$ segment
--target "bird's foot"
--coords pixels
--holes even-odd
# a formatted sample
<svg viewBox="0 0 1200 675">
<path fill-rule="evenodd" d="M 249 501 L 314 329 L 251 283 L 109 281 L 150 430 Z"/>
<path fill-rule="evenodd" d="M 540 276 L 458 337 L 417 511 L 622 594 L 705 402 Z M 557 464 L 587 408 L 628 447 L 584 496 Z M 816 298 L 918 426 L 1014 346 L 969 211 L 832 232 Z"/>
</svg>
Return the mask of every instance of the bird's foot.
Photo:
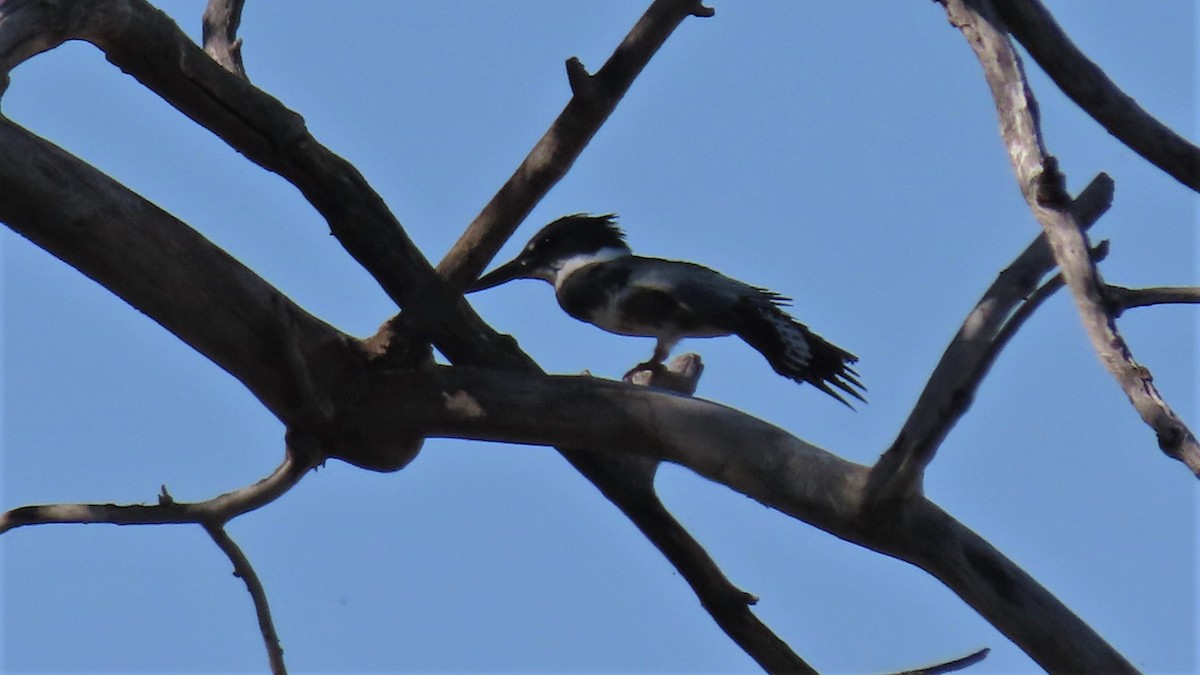
<svg viewBox="0 0 1200 675">
<path fill-rule="evenodd" d="M 667 371 L 667 367 L 660 361 L 652 360 L 637 364 L 623 375 L 622 380 L 632 382 L 635 375 L 642 372 L 648 373 L 650 378 Z"/>
<path fill-rule="evenodd" d="M 688 395 L 694 394 L 704 367 L 700 356 L 693 353 L 678 356 L 667 366 L 660 362 L 651 362 L 640 364 L 629 371 L 623 379 L 629 382 L 643 386 L 652 386 Z"/>
</svg>

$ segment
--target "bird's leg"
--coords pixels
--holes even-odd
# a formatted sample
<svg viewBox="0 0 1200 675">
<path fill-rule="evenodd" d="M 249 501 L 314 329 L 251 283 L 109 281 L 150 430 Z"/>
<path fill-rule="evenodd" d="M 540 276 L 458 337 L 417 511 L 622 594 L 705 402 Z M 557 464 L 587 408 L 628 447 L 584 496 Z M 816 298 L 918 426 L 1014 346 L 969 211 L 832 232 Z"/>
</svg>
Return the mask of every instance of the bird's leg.
<svg viewBox="0 0 1200 675">
<path fill-rule="evenodd" d="M 658 374 L 667 371 L 666 367 L 663 363 L 670 352 L 671 344 L 659 339 L 656 343 L 655 349 L 650 360 L 638 364 L 625 373 L 622 379 L 626 380 L 630 380 L 634 374 L 640 371 L 649 371 L 654 374 Z"/>
</svg>

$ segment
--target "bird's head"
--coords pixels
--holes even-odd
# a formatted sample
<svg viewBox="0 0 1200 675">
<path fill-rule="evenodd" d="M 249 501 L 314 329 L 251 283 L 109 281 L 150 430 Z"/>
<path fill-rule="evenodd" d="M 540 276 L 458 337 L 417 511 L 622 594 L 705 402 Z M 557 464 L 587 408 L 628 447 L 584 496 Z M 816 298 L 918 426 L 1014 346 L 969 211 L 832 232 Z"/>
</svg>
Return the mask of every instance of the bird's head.
<svg viewBox="0 0 1200 675">
<path fill-rule="evenodd" d="M 622 232 L 615 223 L 615 214 L 594 216 L 580 213 L 562 217 L 550 223 L 532 237 L 517 257 L 481 277 L 468 288 L 467 293 L 491 288 L 515 279 L 535 278 L 555 283 L 561 273 L 566 273 L 588 263 L 603 261 L 630 254 Z"/>
</svg>

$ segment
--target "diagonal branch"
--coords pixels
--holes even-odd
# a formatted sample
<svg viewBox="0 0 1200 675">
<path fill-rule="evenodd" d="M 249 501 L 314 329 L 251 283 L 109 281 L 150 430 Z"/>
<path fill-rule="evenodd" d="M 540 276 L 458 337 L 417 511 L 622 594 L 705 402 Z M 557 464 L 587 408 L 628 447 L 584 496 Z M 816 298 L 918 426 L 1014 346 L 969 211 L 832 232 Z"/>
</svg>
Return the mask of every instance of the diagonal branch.
<svg viewBox="0 0 1200 675">
<path fill-rule="evenodd" d="M 101 49 L 110 61 L 256 164 L 292 183 L 324 218 L 339 242 L 401 308 L 437 280 L 433 268 L 411 241 L 383 201 L 353 165 L 324 147 L 309 133 L 299 115 L 243 79 L 229 73 L 190 40 L 169 17 L 142 0 L 6 0 L 0 4 L 0 73 L 4 73 L 31 57 L 73 39 L 86 40 Z M 528 358 L 514 352 L 511 341 L 490 330 L 460 297 L 446 311 L 448 328 L 433 334 L 438 349 L 452 360 L 487 352 L 497 362 L 516 367 L 526 363 Z"/>
<path fill-rule="evenodd" d="M 417 302 L 405 306 L 402 314 L 385 323 L 374 340 L 390 343 L 394 336 L 414 332 L 432 336 L 436 345 L 439 335 L 454 326 L 443 318 L 448 307 L 452 307 L 468 283 L 477 277 L 534 207 L 567 172 L 625 95 L 636 78 L 683 20 L 690 16 L 710 16 L 714 13 L 698 0 L 654 0 L 599 71 L 590 76 L 576 57 L 567 61 L 567 72 L 573 95 L 562 111 L 504 184 L 472 222 L 437 266 L 438 280 L 433 280 L 416 295 Z"/>
<path fill-rule="evenodd" d="M 104 174 L 57 147 L 0 116 L 0 218 L 7 226 L 94 280 L 148 316 L 244 383 L 274 415 L 287 422 L 297 421 L 304 407 L 282 344 L 285 334 L 295 338 L 294 327 L 303 327 L 305 343 L 342 342 L 346 336 L 316 320 L 227 253 L 178 220 Z M 304 317 L 295 323 L 281 324 L 280 316 Z"/>
<path fill-rule="evenodd" d="M 43 0 L 8 0 L 0 9 L 0 66 L 7 69 L 68 39 L 86 39 L 105 51 L 110 60 L 250 159 L 295 184 L 324 217 L 339 240 L 401 307 L 423 292 L 443 287 L 432 269 L 361 174 L 310 136 L 297 115 L 249 84 L 225 71 L 192 44 L 170 20 L 140 0 L 81 0 L 74 4 Z M 309 332 L 302 338 L 280 337 L 286 348 L 272 342 L 267 355 L 231 364 L 222 350 L 206 350 L 186 326 L 163 321 L 156 287 L 110 263 L 110 257 L 81 246 L 63 253 L 64 242 L 40 240 L 38 232 L 52 221 L 87 222 L 87 217 L 61 218 L 59 203 L 49 197 L 34 211 L 13 215 L 0 210 L 0 218 L 108 287 L 129 289 L 119 294 L 236 375 L 290 426 L 314 424 L 309 415 L 315 412 L 321 425 L 329 416 L 321 404 L 335 388 L 327 379 L 351 377 L 313 355 L 322 354 L 352 371 L 357 367 L 346 360 L 344 335 L 313 330 L 313 320 L 282 298 L 288 311 L 246 311 L 258 319 L 286 314 Z M 483 323 L 460 297 L 455 297 L 428 328 L 435 344 L 453 362 L 512 368 L 537 368 L 529 358 Z M 654 22 L 640 21 L 606 67 L 606 81 L 622 92 L 670 32 L 689 13 L 706 14 L 696 1 L 660 0 L 652 6 Z M 698 556 L 702 549 L 662 507 L 649 484 L 637 498 L 616 490 L 621 508 L 678 568 L 703 568 L 706 559 Z M 595 89 L 558 119 L 557 160 L 537 169 L 532 162 L 524 164 L 533 185 L 541 185 L 542 192 L 519 197 L 533 203 L 556 181 L 555 172 L 564 171 L 607 116 L 616 102 L 597 102 Z M 353 437 L 342 457 L 373 470 L 394 470 L 408 462 L 421 440 L 409 433 L 402 440 Z M 591 453 L 565 451 L 567 457 L 597 485 L 613 485 L 631 470 L 622 456 L 584 461 Z M 61 175 L 94 171 L 65 154 L 19 137 L 24 146 L 5 156 L 33 157 L 51 155 Z M 724 605 L 720 598 L 741 593 L 722 577 L 693 586 L 707 607 Z M 214 305 L 201 311 L 185 306 L 176 308 L 182 316 L 206 316 L 218 333 L 224 320 L 241 316 L 227 305 Z M 216 249 L 193 232 L 179 234 L 174 220 L 165 230 L 179 242 L 178 251 Z M 270 306 L 275 290 L 255 291 L 232 284 L 222 291 L 234 298 L 246 296 Z M 263 342 L 255 336 L 279 334 L 282 322 L 268 323 L 269 328 L 258 328 L 238 342 L 250 346 Z M 768 645 L 777 639 L 768 629 L 747 624 L 755 642 Z M 214 277 L 259 281 L 248 269 L 232 275 L 212 269 Z M 759 662 L 782 663 L 776 656 L 755 654 L 753 645 L 735 637 Z M 114 183 L 106 188 L 123 199 L 141 200 Z M 247 377 L 267 371 L 267 363 L 279 366 L 268 381 Z M 208 260 L 203 256 L 184 256 L 184 270 Z M 389 339 L 367 343 L 368 351 L 386 351 Z M 310 372 L 296 364 L 323 365 L 322 373 Z M 86 271 L 97 264 L 113 278 Z M 355 417 L 355 411 L 341 410 L 342 417 Z M 131 511 L 107 517 L 128 518 Z M 480 270 L 487 259 L 477 258 Z"/>
<path fill-rule="evenodd" d="M 1040 223 L 1072 295 L 1094 349 L 1144 421 L 1155 431 L 1160 449 L 1200 476 L 1200 443 L 1160 395 L 1148 369 L 1135 361 L 1106 304 L 1103 279 L 1090 258 L 1086 234 L 1070 210 L 1056 160 L 1046 152 L 1039 126 L 1037 104 L 1025 78 L 1022 63 L 1005 34 L 990 0 L 948 0 L 945 4 L 952 23 L 962 30 L 983 66 L 1000 118 L 1001 133 L 1020 187 L 1036 219 Z"/>
<path fill-rule="evenodd" d="M 968 410 L 983 380 L 1010 337 L 1039 304 L 1027 301 L 1039 282 L 1054 266 L 1054 259 L 1045 235 L 1039 235 L 994 281 L 967 316 L 931 374 L 912 411 L 895 439 L 871 471 L 869 494 L 874 509 L 906 497 L 921 493 L 924 470 L 956 423 Z M 1077 197 L 1072 206 L 1083 227 L 1090 227 L 1107 211 L 1112 201 L 1114 186 L 1107 174 L 1099 174 Z"/>
<path fill-rule="evenodd" d="M 275 628 L 265 590 L 253 567 L 243 552 L 221 526 L 207 523 L 203 526 L 214 541 L 230 560 L 234 567 L 234 575 L 243 580 L 252 598 L 271 669 L 272 675 L 286 675 L 286 668 L 283 658 L 283 651 Z"/>
<path fill-rule="evenodd" d="M 1138 105 L 1134 99 L 1123 92 L 1101 69 L 1076 47 L 1039 0 L 1006 0 L 995 4 L 995 10 L 1009 31 L 1028 51 L 1030 55 L 1066 94 L 1116 138 L 1150 162 L 1193 190 L 1200 191 L 1200 149 L 1162 123 Z"/>
<path fill-rule="evenodd" d="M 743 413 L 700 399 L 590 377 L 544 376 L 440 366 L 424 371 L 391 371 L 374 374 L 377 380 L 344 403 L 360 411 L 347 435 L 378 437 L 418 435 L 595 449 L 588 457 L 632 455 L 678 463 L 707 478 L 841 538 L 920 567 L 947 586 L 1047 670 L 1054 672 L 1130 672 L 1132 667 L 1064 605 L 1000 552 L 920 495 L 895 504 L 886 521 L 863 517 L 869 469 L 846 461 Z"/>
<path fill-rule="evenodd" d="M 461 289 L 478 276 L 537 203 L 566 173 L 590 140 L 607 119 L 651 58 L 683 20 L 689 16 L 711 17 L 714 12 L 697 0 L 655 0 L 637 22 L 599 71 L 590 76 L 576 57 L 567 61 L 567 72 L 574 96 L 509 179 L 493 197 L 439 264 L 438 273 L 452 289 Z"/>
</svg>

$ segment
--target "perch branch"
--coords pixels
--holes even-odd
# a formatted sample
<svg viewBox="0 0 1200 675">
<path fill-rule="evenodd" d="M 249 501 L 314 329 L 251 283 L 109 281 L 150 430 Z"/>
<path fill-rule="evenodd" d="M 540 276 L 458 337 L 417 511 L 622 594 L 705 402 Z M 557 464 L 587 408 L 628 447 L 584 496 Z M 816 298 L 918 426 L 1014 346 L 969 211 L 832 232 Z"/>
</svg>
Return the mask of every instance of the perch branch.
<svg viewBox="0 0 1200 675">
<path fill-rule="evenodd" d="M 914 564 L 940 580 L 1046 669 L 1052 672 L 1129 672 L 1132 667 L 1067 608 L 1012 562 L 920 495 L 897 503 L 886 521 L 862 518 L 869 469 L 836 457 L 759 420 L 717 404 L 644 387 L 586 377 L 546 376 L 440 365 L 427 371 L 388 371 L 375 374 L 378 381 L 343 403 L 360 411 L 347 435 L 375 437 L 412 434 L 591 449 L 586 458 L 629 454 L 678 463 L 707 478 L 841 538 Z M 342 432 L 327 430 L 334 439 Z"/>
<path fill-rule="evenodd" d="M 696 594 L 702 605 L 725 632 L 767 672 L 812 673 L 818 672 L 800 657 L 749 609 L 759 598 L 736 587 L 725 575 L 708 553 L 665 508 L 654 489 L 654 479 L 660 461 L 640 456 L 616 456 L 621 461 L 613 462 L 613 456 L 588 452 L 584 449 L 570 448 L 562 451 L 575 467 L 586 475 L 606 497 L 619 508 L 679 572 Z M 673 358 L 666 371 L 640 371 L 631 379 L 640 386 L 651 385 L 691 396 L 704 369 L 700 357 L 694 354 L 683 354 Z"/>
<path fill-rule="evenodd" d="M 997 13 L 1007 28 L 1063 92 L 1115 137 L 1144 158 L 1193 190 L 1200 191 L 1200 149 L 1162 123 L 1142 108 L 1107 76 L 1105 72 L 1077 48 L 1039 0 L 1005 0 L 994 4 Z"/>
<path fill-rule="evenodd" d="M 963 31 L 984 69 L 1000 118 L 1001 134 L 1023 194 L 1045 234 L 1076 305 L 1094 350 L 1145 422 L 1155 431 L 1160 449 L 1169 456 L 1184 463 L 1195 475 L 1200 476 L 1200 443 L 1160 395 L 1147 368 L 1136 362 L 1105 303 L 1103 279 L 1089 256 L 1087 236 L 1070 210 L 1056 160 L 1046 152 L 1039 124 L 1037 104 L 1025 78 L 1020 58 L 1012 46 L 990 0 L 948 0 L 945 4 L 952 23 Z"/>
</svg>

